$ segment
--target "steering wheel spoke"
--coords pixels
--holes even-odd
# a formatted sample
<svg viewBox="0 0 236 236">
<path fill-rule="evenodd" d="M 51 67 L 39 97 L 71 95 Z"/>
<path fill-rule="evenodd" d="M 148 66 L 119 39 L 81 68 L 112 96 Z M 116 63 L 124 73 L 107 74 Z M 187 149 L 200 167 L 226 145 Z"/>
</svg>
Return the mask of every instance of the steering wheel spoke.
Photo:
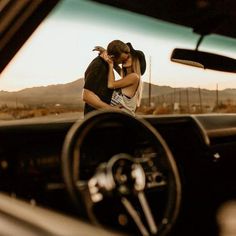
<svg viewBox="0 0 236 236">
<path fill-rule="evenodd" d="M 154 217 L 151 211 L 149 204 L 143 191 L 140 191 L 138 194 L 138 198 L 142 207 L 142 209 L 146 218 L 146 220 L 149 226 L 149 228 L 152 234 L 157 234 L 158 230 L 156 223 L 154 219 Z"/>
<path fill-rule="evenodd" d="M 136 209 L 134 208 L 132 204 L 126 197 L 122 197 L 121 200 L 121 201 L 128 213 L 131 217 L 135 223 L 142 236 L 149 236 L 149 233 L 141 219 L 141 218 L 138 213 Z"/>
</svg>

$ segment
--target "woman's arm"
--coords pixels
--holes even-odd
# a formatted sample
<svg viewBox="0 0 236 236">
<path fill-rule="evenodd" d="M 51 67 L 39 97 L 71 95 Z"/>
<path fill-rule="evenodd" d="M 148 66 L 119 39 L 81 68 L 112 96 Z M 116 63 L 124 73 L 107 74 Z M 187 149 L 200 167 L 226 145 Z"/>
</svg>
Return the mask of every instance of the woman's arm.
<svg viewBox="0 0 236 236">
<path fill-rule="evenodd" d="M 124 77 L 122 77 L 118 80 L 115 80 L 113 69 L 113 67 L 109 66 L 108 81 L 108 88 L 113 89 L 120 88 L 124 88 L 132 85 L 138 82 L 139 78 L 139 77 L 136 73 L 132 73 Z"/>
<path fill-rule="evenodd" d="M 121 88 L 127 87 L 134 84 L 138 82 L 139 78 L 139 77 L 136 73 L 132 73 L 124 77 L 122 77 L 118 80 L 115 80 L 114 71 L 113 72 L 114 66 L 113 62 L 106 53 L 104 53 L 100 56 L 108 63 L 109 67 L 108 76 L 108 88 L 112 89 Z"/>
</svg>

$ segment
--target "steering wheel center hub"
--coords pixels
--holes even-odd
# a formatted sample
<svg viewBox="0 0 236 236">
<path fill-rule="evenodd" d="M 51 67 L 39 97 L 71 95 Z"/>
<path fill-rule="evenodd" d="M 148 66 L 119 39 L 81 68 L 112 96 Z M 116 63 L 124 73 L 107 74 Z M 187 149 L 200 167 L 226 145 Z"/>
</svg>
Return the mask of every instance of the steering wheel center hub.
<svg viewBox="0 0 236 236">
<path fill-rule="evenodd" d="M 118 191 L 121 195 L 125 194 L 124 195 L 137 192 L 138 191 L 142 191 L 145 187 L 145 174 L 142 166 L 138 163 L 130 155 L 123 153 L 114 156 L 110 159 L 107 165 L 107 175 L 113 180 L 113 184 Z"/>
</svg>

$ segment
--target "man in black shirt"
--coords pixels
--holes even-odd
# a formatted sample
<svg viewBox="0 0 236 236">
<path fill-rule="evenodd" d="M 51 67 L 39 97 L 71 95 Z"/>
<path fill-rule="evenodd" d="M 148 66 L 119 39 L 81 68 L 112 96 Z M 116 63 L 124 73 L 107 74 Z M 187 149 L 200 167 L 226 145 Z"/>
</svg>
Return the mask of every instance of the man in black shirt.
<svg viewBox="0 0 236 236">
<path fill-rule="evenodd" d="M 107 109 L 111 108 L 110 103 L 113 91 L 113 89 L 109 89 L 107 85 L 108 79 L 108 70 L 109 68 L 107 62 L 103 60 L 100 56 L 97 56 L 89 65 L 85 72 L 85 82 L 83 92 L 83 100 L 85 103 L 84 111 L 84 115 L 94 110 L 101 109 Z M 128 46 L 123 42 L 119 40 L 114 40 L 108 44 L 107 51 L 108 54 L 115 64 L 117 65 L 124 62 L 129 58 L 129 54 L 130 50 Z"/>
</svg>

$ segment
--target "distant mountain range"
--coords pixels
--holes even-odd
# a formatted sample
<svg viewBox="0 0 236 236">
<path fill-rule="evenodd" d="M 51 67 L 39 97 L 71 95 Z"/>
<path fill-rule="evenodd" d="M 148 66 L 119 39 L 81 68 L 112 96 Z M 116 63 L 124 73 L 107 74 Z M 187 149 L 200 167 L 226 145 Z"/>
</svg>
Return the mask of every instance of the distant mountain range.
<svg viewBox="0 0 236 236">
<path fill-rule="evenodd" d="M 60 104 L 63 105 L 81 107 L 83 106 L 83 102 L 81 98 L 81 94 L 84 82 L 82 78 L 77 80 L 66 84 L 51 85 L 47 86 L 36 87 L 24 89 L 16 92 L 12 92 L 0 91 L 0 106 L 7 105 L 7 106 L 40 105 L 44 106 Z M 228 89 L 222 90 L 217 92 L 213 90 L 202 89 L 196 88 L 176 88 L 165 86 L 151 85 L 151 90 L 149 90 L 150 86 L 146 83 L 144 83 L 143 90 L 143 102 L 146 103 L 149 101 L 149 95 L 151 92 L 151 101 L 155 103 L 170 103 L 176 102 L 186 104 L 187 102 L 190 104 L 199 104 L 201 101 L 203 105 L 213 106 L 216 102 L 218 96 L 218 102 L 229 103 L 233 103 L 236 98 L 236 89 Z"/>
</svg>

